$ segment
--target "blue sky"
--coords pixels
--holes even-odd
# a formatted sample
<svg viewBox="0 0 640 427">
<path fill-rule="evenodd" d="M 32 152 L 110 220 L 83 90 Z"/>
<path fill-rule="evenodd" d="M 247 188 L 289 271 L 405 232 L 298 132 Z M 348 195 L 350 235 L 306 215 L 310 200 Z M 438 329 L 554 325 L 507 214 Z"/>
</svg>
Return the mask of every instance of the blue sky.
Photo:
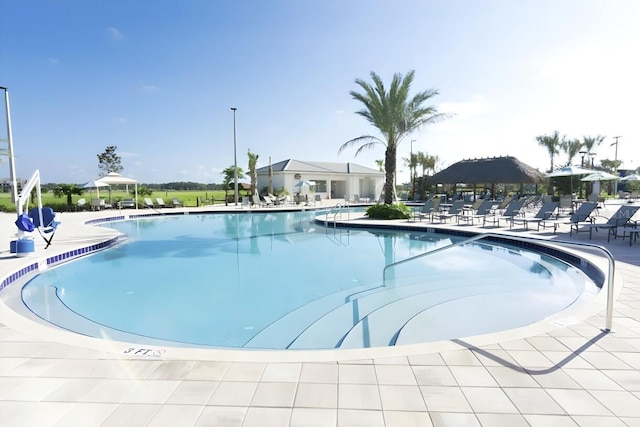
<svg viewBox="0 0 640 427">
<path fill-rule="evenodd" d="M 439 156 L 441 169 L 464 158 L 511 155 L 543 171 L 549 167 L 549 156 L 534 138 L 557 130 L 570 138 L 601 134 L 608 138 L 597 150 L 596 161 L 616 156 L 612 137 L 619 135 L 618 157 L 628 169 L 640 166 L 640 128 L 637 124 L 637 101 L 640 97 L 640 2 L 634 0 L 426 1 L 394 0 L 254 1 L 0 0 L 0 85 L 9 88 L 17 175 L 26 178 L 39 168 L 43 182 L 83 183 L 99 176 L 97 157 L 109 145 L 117 145 L 126 175 L 150 184 L 174 181 L 221 182 L 221 170 L 233 164 L 233 114 L 229 107 L 236 107 L 238 165 L 247 170 L 247 149 L 259 154 L 259 166 L 286 159 L 351 162 L 375 168 L 375 160 L 384 158 L 383 146 L 354 158 L 355 149 L 338 154 L 341 143 L 376 130 L 354 112 L 361 107 L 349 94 L 357 77 L 367 80 L 372 70 L 388 82 L 395 72 L 416 71 L 413 92 L 434 88 L 440 92 L 431 102 L 439 111 L 455 113 L 453 119 L 419 130 L 405 140 L 399 150 L 399 182 L 410 174 L 401 161 L 412 149 Z M 9 176 L 6 158 L 0 176 Z"/>
</svg>

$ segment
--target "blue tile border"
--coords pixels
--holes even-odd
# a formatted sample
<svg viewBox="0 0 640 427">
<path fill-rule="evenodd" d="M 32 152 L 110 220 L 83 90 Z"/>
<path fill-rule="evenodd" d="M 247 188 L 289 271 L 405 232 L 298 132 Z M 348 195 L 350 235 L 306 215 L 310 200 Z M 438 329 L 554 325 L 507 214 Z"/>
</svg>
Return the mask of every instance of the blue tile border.
<svg viewBox="0 0 640 427">
<path fill-rule="evenodd" d="M 105 249 L 114 245 L 120 241 L 121 237 L 115 237 L 108 240 L 85 247 L 75 249 L 48 257 L 46 257 L 44 261 L 46 264 L 47 268 L 61 263 Z M 0 282 L 0 291 L 2 290 L 11 284 L 19 280 L 28 274 L 41 272 L 39 266 L 40 262 L 36 261 L 29 264 L 10 274 Z"/>
</svg>

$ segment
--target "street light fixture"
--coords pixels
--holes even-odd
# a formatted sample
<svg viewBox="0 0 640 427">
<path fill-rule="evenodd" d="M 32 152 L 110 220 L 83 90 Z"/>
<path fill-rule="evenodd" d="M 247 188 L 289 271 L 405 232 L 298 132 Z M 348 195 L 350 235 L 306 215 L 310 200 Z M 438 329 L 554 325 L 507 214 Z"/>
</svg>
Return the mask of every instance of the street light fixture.
<svg viewBox="0 0 640 427">
<path fill-rule="evenodd" d="M 6 119 L 7 133 L 8 150 L 7 152 L 9 159 L 10 179 L 12 187 L 12 191 L 11 195 L 13 204 L 17 203 L 18 199 L 18 192 L 17 179 L 15 169 L 15 161 L 13 151 L 13 145 L 11 123 L 9 96 L 8 89 L 4 87 L 0 87 L 1 90 L 4 90 L 5 96 Z"/>
<path fill-rule="evenodd" d="M 594 161 L 596 154 L 597 153 L 590 152 L 589 155 L 591 158 L 591 169 L 594 169 Z"/>
<path fill-rule="evenodd" d="M 615 142 L 609 145 L 611 146 L 615 145 L 616 146 L 615 151 L 615 159 L 614 157 L 616 171 L 617 173 L 618 167 L 617 157 L 618 153 L 618 145 L 619 141 L 618 141 L 621 136 L 617 136 L 613 137 L 615 140 Z M 618 182 L 616 179 L 614 182 L 614 193 L 617 194 L 618 188 Z"/>
<path fill-rule="evenodd" d="M 581 156 L 581 167 L 584 167 L 584 158 L 587 153 L 587 151 L 579 151 L 579 153 Z"/>
<path fill-rule="evenodd" d="M 234 158 L 234 196 L 235 206 L 238 206 L 238 178 L 237 159 L 237 155 L 236 132 L 236 113 L 237 107 L 230 107 L 233 112 L 233 124 Z"/>
</svg>

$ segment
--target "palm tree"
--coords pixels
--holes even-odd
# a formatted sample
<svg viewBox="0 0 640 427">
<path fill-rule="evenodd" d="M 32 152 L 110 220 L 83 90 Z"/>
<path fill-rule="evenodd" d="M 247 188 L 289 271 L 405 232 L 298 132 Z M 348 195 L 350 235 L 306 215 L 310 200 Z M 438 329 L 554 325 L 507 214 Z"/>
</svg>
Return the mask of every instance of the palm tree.
<svg viewBox="0 0 640 427">
<path fill-rule="evenodd" d="M 256 168 L 259 155 L 251 152 L 252 151 L 248 150 L 248 169 L 249 169 L 248 173 L 250 177 L 251 193 L 252 197 L 257 193 L 256 189 L 257 183 L 257 172 Z"/>
<path fill-rule="evenodd" d="M 411 186 L 410 197 L 412 200 L 415 193 L 415 184 L 418 162 L 418 158 L 417 153 L 411 153 L 409 158 L 403 158 L 404 165 L 409 167 L 410 171 Z"/>
<path fill-rule="evenodd" d="M 592 151 L 596 148 L 604 141 L 605 137 L 598 134 L 596 137 L 587 136 L 583 136 L 583 145 L 589 155 L 596 155 Z M 594 165 L 593 162 L 593 158 L 592 156 L 591 167 L 592 169 Z"/>
<path fill-rule="evenodd" d="M 81 195 L 85 189 L 79 187 L 75 184 L 60 184 L 53 189 L 54 196 L 59 197 L 66 196 L 68 206 L 72 206 L 72 195 Z"/>
<path fill-rule="evenodd" d="M 561 143 L 558 131 L 554 131 L 552 135 L 544 135 L 536 137 L 538 144 L 544 146 L 547 150 L 550 156 L 550 168 L 549 172 L 554 171 L 554 156 L 559 154 L 559 150 L 561 146 Z"/>
<path fill-rule="evenodd" d="M 568 155 L 567 165 L 571 165 L 573 158 L 579 153 L 584 144 L 577 139 L 569 140 L 563 139 L 561 142 L 561 149 Z"/>
<path fill-rule="evenodd" d="M 429 90 L 418 93 L 410 99 L 409 90 L 414 79 L 415 71 L 411 70 L 404 77 L 399 73 L 395 73 L 388 91 L 380 77 L 375 72 L 371 72 L 372 85 L 358 78 L 354 81 L 364 92 L 349 91 L 352 98 L 363 103 L 364 109 L 355 112 L 368 120 L 382 134 L 382 138 L 370 135 L 364 135 L 345 142 L 339 149 L 338 154 L 352 146 L 359 145 L 355 156 L 368 149 L 373 149 L 379 144 L 385 146 L 385 178 L 384 191 L 385 195 L 384 204 L 392 204 L 394 193 L 394 184 L 396 172 L 397 149 L 403 138 L 424 125 L 431 124 L 443 119 L 448 116 L 437 112 L 435 106 L 424 107 L 423 103 L 439 93 L 435 90 Z"/>
</svg>

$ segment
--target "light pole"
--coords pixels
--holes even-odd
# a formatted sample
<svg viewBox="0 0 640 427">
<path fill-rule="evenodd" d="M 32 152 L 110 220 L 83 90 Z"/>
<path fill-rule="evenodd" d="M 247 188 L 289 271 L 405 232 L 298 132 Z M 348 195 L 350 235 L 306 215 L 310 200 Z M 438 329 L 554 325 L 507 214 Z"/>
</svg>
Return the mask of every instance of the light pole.
<svg viewBox="0 0 640 427">
<path fill-rule="evenodd" d="M 410 143 L 410 162 L 411 184 L 411 196 L 414 201 L 415 199 L 415 186 L 414 182 L 415 174 L 415 167 L 413 155 L 413 142 L 416 142 L 416 140 L 411 140 Z"/>
<path fill-rule="evenodd" d="M 5 96 L 6 119 L 7 133 L 8 151 L 10 175 L 10 179 L 12 187 L 12 201 L 14 204 L 18 202 L 17 181 L 15 170 L 15 163 L 13 151 L 13 145 L 11 123 L 9 96 L 8 89 L 4 87 L 0 87 L 0 89 L 4 90 Z"/>
<path fill-rule="evenodd" d="M 234 151 L 234 196 L 235 206 L 238 206 L 238 178 L 237 159 L 237 155 L 236 132 L 236 113 L 237 107 L 230 107 L 233 112 L 233 129 Z"/>
<path fill-rule="evenodd" d="M 621 136 L 617 136 L 613 137 L 615 139 L 615 142 L 610 145 L 611 146 L 615 145 L 616 146 L 615 151 L 615 156 L 614 158 L 616 171 L 617 173 L 618 167 L 617 159 L 618 149 L 618 141 Z M 618 182 L 616 179 L 614 182 L 614 192 L 617 196 L 618 188 Z"/>
</svg>

